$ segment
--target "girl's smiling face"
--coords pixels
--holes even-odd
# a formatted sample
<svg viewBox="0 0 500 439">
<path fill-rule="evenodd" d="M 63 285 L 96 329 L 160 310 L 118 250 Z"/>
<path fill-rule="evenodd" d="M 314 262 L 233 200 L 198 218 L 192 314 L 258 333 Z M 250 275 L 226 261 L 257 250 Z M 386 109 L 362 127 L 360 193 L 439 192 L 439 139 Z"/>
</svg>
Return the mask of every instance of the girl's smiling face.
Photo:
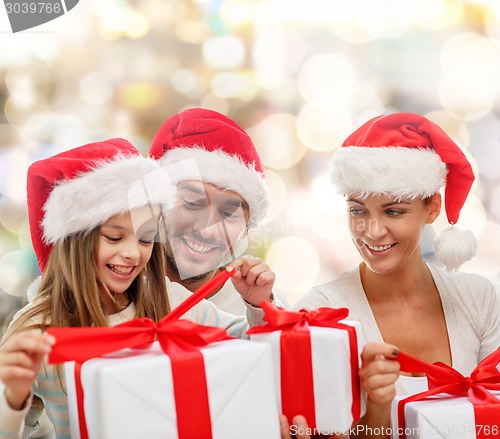
<svg viewBox="0 0 500 439">
<path fill-rule="evenodd" d="M 151 257 L 153 246 L 158 230 L 158 222 L 161 209 L 157 206 L 146 206 L 134 209 L 124 215 L 116 215 L 108 219 L 101 227 L 97 255 L 97 265 L 100 278 L 104 285 L 111 293 L 120 294 L 125 292 L 130 286 L 133 281 L 141 272 Z M 120 302 L 118 296 L 116 301 Z"/>
<path fill-rule="evenodd" d="M 427 199 L 399 199 L 384 195 L 372 195 L 365 197 L 350 196 L 347 200 L 349 222 L 349 226 L 352 238 L 363 260 L 372 271 L 381 274 L 385 274 L 393 272 L 415 258 L 420 258 L 420 238 L 425 225 L 434 222 L 440 211 L 441 197 L 438 193 Z"/>
</svg>

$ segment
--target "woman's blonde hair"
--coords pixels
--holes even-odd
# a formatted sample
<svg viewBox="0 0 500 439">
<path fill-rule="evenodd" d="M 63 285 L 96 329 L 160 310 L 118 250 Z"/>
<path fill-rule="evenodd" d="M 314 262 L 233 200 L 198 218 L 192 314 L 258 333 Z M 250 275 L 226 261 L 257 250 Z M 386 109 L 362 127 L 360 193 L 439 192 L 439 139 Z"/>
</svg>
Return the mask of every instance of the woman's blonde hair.
<svg viewBox="0 0 500 439">
<path fill-rule="evenodd" d="M 63 240 L 54 244 L 51 250 L 38 292 L 31 307 L 13 323 L 9 332 L 30 329 L 44 329 L 48 326 L 61 327 L 108 326 L 108 321 L 103 309 L 100 292 L 104 285 L 101 281 L 97 267 L 97 255 L 100 232 L 100 226 L 89 232 L 82 232 L 68 236 Z M 170 310 L 165 278 L 165 264 L 162 243 L 155 239 L 151 257 L 142 272 L 137 276 L 124 294 L 134 303 L 137 317 L 145 317 L 157 321 L 166 315 Z M 111 291 L 105 290 L 111 299 Z"/>
</svg>

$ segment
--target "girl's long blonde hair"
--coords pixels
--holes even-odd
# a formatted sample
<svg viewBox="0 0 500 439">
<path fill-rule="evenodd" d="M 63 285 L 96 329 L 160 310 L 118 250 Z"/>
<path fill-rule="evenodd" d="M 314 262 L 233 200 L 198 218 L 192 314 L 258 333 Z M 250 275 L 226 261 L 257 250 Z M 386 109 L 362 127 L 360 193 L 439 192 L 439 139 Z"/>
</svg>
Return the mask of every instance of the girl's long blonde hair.
<svg viewBox="0 0 500 439">
<path fill-rule="evenodd" d="M 103 309 L 100 291 L 103 287 L 96 265 L 100 226 L 90 232 L 82 232 L 69 236 L 60 242 L 55 243 L 51 251 L 38 292 L 31 307 L 12 324 L 9 333 L 29 329 L 44 329 L 48 326 L 61 327 L 108 326 L 108 321 Z M 157 322 L 170 311 L 166 285 L 164 253 L 162 243 L 155 240 L 151 257 L 143 270 L 136 278 L 125 293 L 136 309 L 136 317 L 147 317 Z M 111 292 L 106 291 L 111 298 Z"/>
</svg>

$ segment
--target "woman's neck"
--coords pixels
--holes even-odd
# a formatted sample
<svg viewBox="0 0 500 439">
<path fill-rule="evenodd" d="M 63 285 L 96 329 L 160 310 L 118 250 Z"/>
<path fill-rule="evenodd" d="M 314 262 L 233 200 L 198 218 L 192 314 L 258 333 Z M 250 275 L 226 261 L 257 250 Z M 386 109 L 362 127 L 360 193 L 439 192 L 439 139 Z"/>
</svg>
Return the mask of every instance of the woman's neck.
<svg viewBox="0 0 500 439">
<path fill-rule="evenodd" d="M 421 260 L 417 263 L 412 265 L 387 274 L 381 274 L 373 272 L 363 261 L 360 265 L 359 268 L 362 285 L 368 298 L 376 299 L 382 297 L 386 300 L 404 299 L 405 297 L 410 298 L 416 294 L 423 290 L 429 290 L 429 287 L 434 286 L 434 281 L 425 261 Z"/>
</svg>

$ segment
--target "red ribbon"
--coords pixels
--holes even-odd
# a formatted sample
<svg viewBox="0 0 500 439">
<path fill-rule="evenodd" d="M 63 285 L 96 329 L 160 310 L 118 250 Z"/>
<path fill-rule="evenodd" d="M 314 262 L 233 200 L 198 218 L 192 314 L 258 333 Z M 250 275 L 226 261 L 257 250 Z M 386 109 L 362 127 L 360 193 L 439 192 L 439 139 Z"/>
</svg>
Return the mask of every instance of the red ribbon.
<svg viewBox="0 0 500 439">
<path fill-rule="evenodd" d="M 306 419 L 310 428 L 316 428 L 316 423 L 310 331 L 310 326 L 335 328 L 347 331 L 349 340 L 351 368 L 351 381 L 353 400 L 351 410 L 354 423 L 360 416 L 360 384 L 358 376 L 359 358 L 356 332 L 355 327 L 339 322 L 348 316 L 348 309 L 320 308 L 308 311 L 303 309 L 298 312 L 288 311 L 277 307 L 269 302 L 263 302 L 261 305 L 265 312 L 264 319 L 268 324 L 253 327 L 247 331 L 248 334 L 263 333 L 282 330 L 280 341 L 281 369 L 281 389 L 282 411 L 290 423 L 295 415 L 303 415 Z"/>
<path fill-rule="evenodd" d="M 403 372 L 416 372 L 425 373 L 428 380 L 429 390 L 411 396 L 398 402 L 398 411 L 399 439 L 406 439 L 404 410 L 406 403 L 425 400 L 431 396 L 443 393 L 462 397 L 467 396 L 474 406 L 477 439 L 492 439 L 491 430 L 485 429 L 485 426 L 496 427 L 500 410 L 500 400 L 488 391 L 491 390 L 500 390 L 500 373 L 496 367 L 500 360 L 500 348 L 482 360 L 472 372 L 470 377 L 466 377 L 451 367 L 441 362 L 429 363 L 401 352 L 398 357 Z"/>
<path fill-rule="evenodd" d="M 194 437 L 202 439 L 212 439 L 212 432 L 208 392 L 203 357 L 198 349 L 213 342 L 232 339 L 223 329 L 200 325 L 187 320 L 178 320 L 184 313 L 220 286 L 235 272 L 224 270 L 191 295 L 187 300 L 157 323 L 147 318 L 138 318 L 114 327 L 92 327 L 48 328 L 47 332 L 56 337 L 56 343 L 48 357 L 49 365 L 75 360 L 75 382 L 81 439 L 89 439 L 84 412 L 84 396 L 80 374 L 82 363 L 88 360 L 126 348 L 145 347 L 158 340 L 162 349 L 171 359 L 172 372 L 177 418 L 177 424 L 179 439 L 190 439 Z"/>
</svg>

